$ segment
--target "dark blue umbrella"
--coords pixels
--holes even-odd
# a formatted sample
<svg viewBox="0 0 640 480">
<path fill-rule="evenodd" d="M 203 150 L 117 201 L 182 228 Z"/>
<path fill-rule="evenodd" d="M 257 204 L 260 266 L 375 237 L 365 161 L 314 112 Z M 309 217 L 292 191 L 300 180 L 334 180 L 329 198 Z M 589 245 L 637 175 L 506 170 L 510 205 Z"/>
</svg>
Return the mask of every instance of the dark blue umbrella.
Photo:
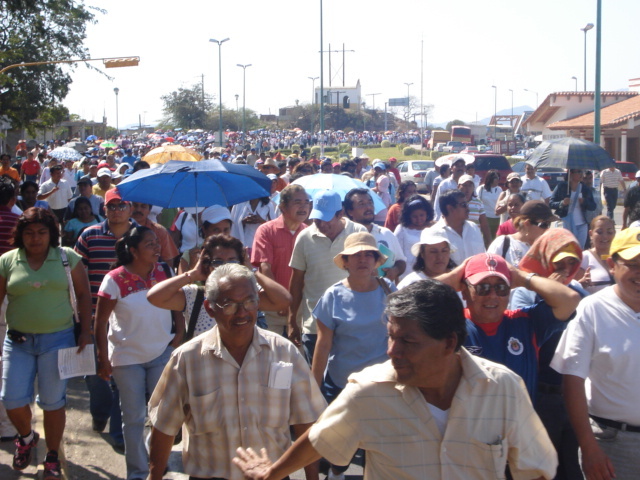
<svg viewBox="0 0 640 480">
<path fill-rule="evenodd" d="M 594 170 L 601 171 L 615 165 L 615 161 L 605 149 L 595 143 L 580 139 L 568 137 L 558 140 L 542 142 L 534 151 L 526 162 L 538 168 L 541 167 L 556 167 L 570 169 Z"/>
<path fill-rule="evenodd" d="M 213 159 L 198 162 L 170 161 L 158 168 L 140 170 L 121 182 L 117 187 L 124 200 L 146 203 L 167 208 L 182 207 L 207 207 L 213 205 L 231 206 L 252 199 L 270 196 L 272 181 L 263 174 L 249 165 L 232 164 Z"/>
</svg>

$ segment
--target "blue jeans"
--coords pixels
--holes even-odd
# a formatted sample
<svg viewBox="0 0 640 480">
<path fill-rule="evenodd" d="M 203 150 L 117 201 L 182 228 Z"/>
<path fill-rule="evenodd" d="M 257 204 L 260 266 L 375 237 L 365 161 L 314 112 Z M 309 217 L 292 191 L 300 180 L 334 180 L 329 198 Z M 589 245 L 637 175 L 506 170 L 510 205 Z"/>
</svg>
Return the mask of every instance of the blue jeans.
<svg viewBox="0 0 640 480">
<path fill-rule="evenodd" d="M 90 402 L 89 407 L 92 418 L 96 420 L 103 421 L 110 420 L 109 425 L 109 433 L 115 443 L 123 443 L 122 422 L 121 413 L 119 403 L 119 392 L 117 386 L 113 380 L 106 381 L 96 375 L 85 376 L 85 381 L 89 394 L 89 398 Z"/>
<path fill-rule="evenodd" d="M 149 460 L 144 439 L 145 420 L 147 411 L 147 400 L 151 395 L 173 351 L 173 347 L 167 347 L 161 355 L 147 363 L 113 367 L 112 374 L 118 386 L 120 393 L 120 405 L 122 413 L 123 428 L 125 447 L 125 456 L 127 471 L 127 479 L 146 478 L 149 473 Z"/>
<path fill-rule="evenodd" d="M 6 409 L 11 410 L 29 405 L 33 401 L 34 395 L 34 380 L 38 379 L 38 394 L 36 400 L 38 405 L 42 410 L 49 411 L 57 410 L 66 406 L 66 392 L 67 380 L 60 380 L 58 369 L 58 350 L 75 346 L 73 327 L 58 332 L 43 334 L 24 334 L 26 341 L 19 343 L 14 342 L 6 335 L 3 347 L 2 400 Z"/>
</svg>

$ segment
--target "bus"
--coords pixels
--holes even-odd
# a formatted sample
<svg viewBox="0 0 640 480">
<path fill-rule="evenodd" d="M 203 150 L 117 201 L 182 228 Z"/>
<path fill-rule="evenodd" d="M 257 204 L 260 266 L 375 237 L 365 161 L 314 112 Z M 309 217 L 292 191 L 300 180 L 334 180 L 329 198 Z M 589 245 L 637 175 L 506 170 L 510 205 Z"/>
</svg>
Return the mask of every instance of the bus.
<svg viewBox="0 0 640 480">
<path fill-rule="evenodd" d="M 461 126 L 457 125 L 451 127 L 451 141 L 457 141 L 461 142 L 465 144 L 471 144 L 471 128 L 467 126 Z"/>
</svg>

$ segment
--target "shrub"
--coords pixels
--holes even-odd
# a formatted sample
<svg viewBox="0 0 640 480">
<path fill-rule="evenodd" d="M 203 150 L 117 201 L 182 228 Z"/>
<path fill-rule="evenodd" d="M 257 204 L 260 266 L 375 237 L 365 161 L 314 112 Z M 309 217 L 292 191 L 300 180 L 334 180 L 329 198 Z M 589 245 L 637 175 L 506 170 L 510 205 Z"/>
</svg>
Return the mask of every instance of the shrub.
<svg viewBox="0 0 640 480">
<path fill-rule="evenodd" d="M 310 152 L 313 154 L 320 154 L 321 150 L 321 147 L 318 145 L 311 147 Z"/>
<path fill-rule="evenodd" d="M 296 144 L 292 144 L 294 145 L 291 145 L 290 149 L 291 151 L 296 150 L 301 151 L 301 149 L 300 145 Z"/>
<path fill-rule="evenodd" d="M 408 146 L 404 148 L 403 148 L 402 152 L 404 156 L 411 156 L 416 154 L 416 150 L 414 147 Z"/>
<path fill-rule="evenodd" d="M 383 140 L 381 143 L 381 148 L 390 148 L 391 146 L 391 142 L 388 140 Z"/>
<path fill-rule="evenodd" d="M 340 143 L 338 146 L 338 151 L 341 153 L 345 153 L 349 151 L 350 151 L 351 147 L 349 143 Z"/>
<path fill-rule="evenodd" d="M 396 145 L 398 150 L 401 152 L 405 149 L 404 148 L 408 146 L 409 145 L 402 143 L 400 143 Z"/>
</svg>

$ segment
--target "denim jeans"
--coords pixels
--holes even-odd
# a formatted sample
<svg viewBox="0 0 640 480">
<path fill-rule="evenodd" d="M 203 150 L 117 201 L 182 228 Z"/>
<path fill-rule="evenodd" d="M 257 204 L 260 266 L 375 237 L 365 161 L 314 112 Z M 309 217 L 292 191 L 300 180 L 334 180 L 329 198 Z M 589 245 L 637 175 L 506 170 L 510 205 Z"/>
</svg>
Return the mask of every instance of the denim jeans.
<svg viewBox="0 0 640 480">
<path fill-rule="evenodd" d="M 173 351 L 173 347 L 167 347 L 161 355 L 147 363 L 113 367 L 112 374 L 118 386 L 120 393 L 120 405 L 122 414 L 125 449 L 125 456 L 128 480 L 147 477 L 149 473 L 148 464 L 149 460 L 144 439 L 145 420 L 147 411 L 147 400 L 151 395 Z"/>
<path fill-rule="evenodd" d="M 75 340 L 72 327 L 58 332 L 42 334 L 23 334 L 26 339 L 23 343 L 14 342 L 7 336 L 4 341 L 3 351 L 2 392 L 2 400 L 6 409 L 10 410 L 29 405 L 34 396 L 34 383 L 37 377 L 38 385 L 37 405 L 44 410 L 53 411 L 64 407 L 66 403 L 66 390 L 67 380 L 61 380 L 58 371 L 58 350 L 75 346 Z"/>
<path fill-rule="evenodd" d="M 302 342 L 303 350 L 308 361 L 309 365 L 312 365 L 313 355 L 314 355 L 315 347 L 317 340 L 317 334 L 302 334 L 301 338 Z"/>
<path fill-rule="evenodd" d="M 119 402 L 119 392 L 116 383 L 112 380 L 106 381 L 96 375 L 85 376 L 85 382 L 89 392 L 89 397 L 90 403 L 89 407 L 92 418 L 99 421 L 103 421 L 110 420 L 109 427 L 109 434 L 115 443 L 119 444 L 123 443 L 122 420 Z"/>
</svg>

